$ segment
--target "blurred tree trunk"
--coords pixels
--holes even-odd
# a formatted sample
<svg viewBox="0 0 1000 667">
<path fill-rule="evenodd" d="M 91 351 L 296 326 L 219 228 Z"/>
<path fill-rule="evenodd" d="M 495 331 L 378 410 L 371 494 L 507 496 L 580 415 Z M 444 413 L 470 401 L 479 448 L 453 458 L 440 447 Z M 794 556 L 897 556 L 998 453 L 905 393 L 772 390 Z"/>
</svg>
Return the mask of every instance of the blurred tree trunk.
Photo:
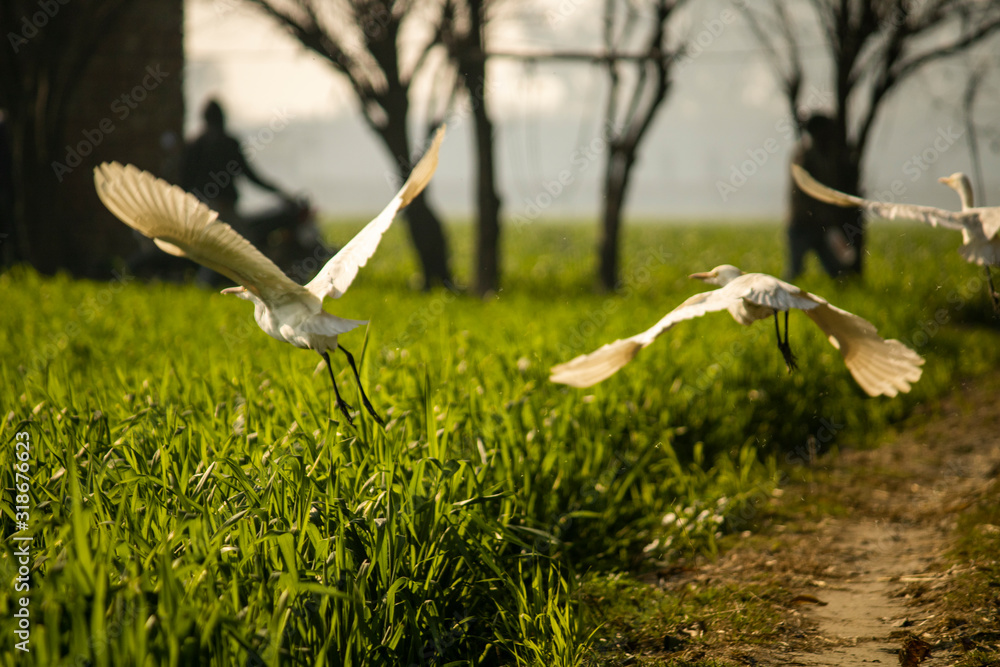
<svg viewBox="0 0 1000 667">
<path fill-rule="evenodd" d="M 420 193 L 405 210 L 411 240 L 422 265 L 425 288 L 435 285 L 451 286 L 451 276 L 448 266 L 447 243 L 442 226 L 436 214 L 428 204 L 424 193 Z M 416 161 L 410 159 L 411 145 L 407 123 L 409 103 L 405 91 L 397 90 L 394 95 L 395 101 L 386 105 L 396 112 L 386 114 L 385 122 L 374 128 L 386 147 L 395 166 L 400 184 L 405 180 Z M 418 158 L 423 152 L 417 152 Z"/>
<path fill-rule="evenodd" d="M 476 249 L 476 261 L 474 290 L 476 294 L 482 296 L 497 291 L 500 286 L 500 213 L 501 203 L 495 187 L 494 129 L 492 122 L 485 109 L 485 99 L 481 99 L 477 105 L 474 100 L 473 105 L 478 163 L 477 174 L 477 199 L 478 231 Z"/>
<path fill-rule="evenodd" d="M 602 227 L 598 252 L 599 261 L 598 276 L 599 286 L 606 291 L 618 287 L 621 224 L 628 186 L 638 154 L 638 147 L 646 135 L 658 110 L 667 97 L 671 64 L 676 54 L 669 51 L 667 43 L 667 25 L 672 13 L 684 0 L 656 0 L 652 28 L 642 51 L 644 57 L 633 62 L 636 70 L 631 89 L 623 84 L 620 70 L 622 61 L 614 56 L 641 23 L 635 4 L 605 0 L 604 21 L 604 39 L 609 86 L 604 125 L 607 151 L 603 181 L 604 206 L 602 212 Z M 625 14 L 618 18 L 619 5 Z"/>
<path fill-rule="evenodd" d="M 318 0 L 245 0 L 273 19 L 306 47 L 324 58 L 348 80 L 358 99 L 366 122 L 374 130 L 388 150 L 399 175 L 405 178 L 413 163 L 407 123 L 410 117 L 409 89 L 414 77 L 425 64 L 428 54 L 440 41 L 440 10 L 436 18 L 430 18 L 435 5 L 417 0 L 343 0 L 337 3 Z M 425 288 L 438 284 L 451 285 L 447 243 L 441 222 L 422 193 L 405 211 L 411 236 L 422 267 Z M 429 21 L 430 36 L 418 51 L 415 63 L 405 72 L 402 65 L 399 38 L 401 25 L 410 18 Z"/>
<path fill-rule="evenodd" d="M 477 232 L 473 271 L 474 280 L 473 289 L 478 296 L 484 296 L 500 288 L 500 201 L 495 184 L 494 127 L 486 106 L 486 59 L 484 43 L 485 5 L 484 0 L 449 3 L 450 24 L 444 38 L 456 63 L 470 103 L 474 127 L 477 162 L 476 182 Z"/>
<path fill-rule="evenodd" d="M 79 226 L 65 223 L 60 197 L 54 196 L 63 179 L 52 166 L 63 159 L 68 111 L 83 74 L 103 39 L 133 0 L 97 0 L 87 3 L 52 4 L 47 12 L 38 2 L 29 0 L 5 0 L 0 6 L 0 23 L 6 44 L 0 51 L 0 108 L 6 111 L 10 139 L 13 218 L 2 232 L 10 236 L 3 241 L 6 248 L 2 256 L 8 262 L 26 262 L 47 274 L 63 268 L 79 274 L 95 259 L 82 257 L 76 242 Z"/>
<path fill-rule="evenodd" d="M 628 151 L 626 146 L 620 143 L 609 147 L 603 182 L 604 200 L 602 210 L 602 225 L 599 246 L 599 284 L 602 289 L 610 291 L 618 287 L 619 257 L 619 246 L 621 222 L 630 173 L 636 158 L 634 150 Z"/>
<path fill-rule="evenodd" d="M 966 143 L 969 151 L 973 181 L 975 189 L 975 205 L 980 206 L 986 206 L 986 190 L 982 166 L 982 160 L 979 148 L 979 132 L 975 120 L 975 109 L 977 97 L 981 91 L 986 74 L 985 61 L 970 71 L 964 88 L 963 97 L 962 119 L 965 130 Z"/>
</svg>

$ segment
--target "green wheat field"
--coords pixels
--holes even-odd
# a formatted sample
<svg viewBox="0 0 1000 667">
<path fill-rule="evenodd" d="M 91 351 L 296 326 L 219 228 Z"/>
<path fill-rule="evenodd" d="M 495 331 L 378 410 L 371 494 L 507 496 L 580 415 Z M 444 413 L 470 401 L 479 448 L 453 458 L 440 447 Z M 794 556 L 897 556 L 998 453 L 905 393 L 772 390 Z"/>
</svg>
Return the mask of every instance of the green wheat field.
<svg viewBox="0 0 1000 667">
<path fill-rule="evenodd" d="M 325 304 L 328 311 L 371 323 L 340 338 L 361 362 L 364 386 L 388 425 L 383 431 L 362 409 L 353 428 L 343 423 L 318 356 L 271 339 L 256 327 L 249 304 L 196 286 L 119 280 L 100 284 L 16 269 L 0 276 L 0 417 L 3 547 L 0 556 L 0 665 L 572 665 L 601 663 L 595 635 L 601 622 L 577 592 L 589 582 L 716 550 L 723 535 L 753 529 L 757 508 L 781 482 L 782 468 L 846 442 L 875 447 L 913 408 L 997 367 L 1000 356 L 980 270 L 957 256 L 958 236 L 914 226 L 871 224 L 865 280 L 838 285 L 812 264 L 799 285 L 873 321 L 886 338 L 899 338 L 927 358 L 923 377 L 907 396 L 868 398 L 854 383 L 836 351 L 802 313 L 791 315 L 791 341 L 801 368 L 788 375 L 768 320 L 744 329 L 723 312 L 678 326 L 611 379 L 586 391 L 548 383 L 549 366 L 643 329 L 704 285 L 685 276 L 725 263 L 781 275 L 784 232 L 775 224 L 633 225 L 626 233 L 622 290 L 612 295 L 593 291 L 595 230 L 579 225 L 537 225 L 505 230 L 504 290 L 486 301 L 445 291 L 415 292 L 413 258 L 402 223 L 395 227 L 344 298 Z M 460 279 L 470 266 L 471 229 L 455 226 L 453 256 Z M 333 356 L 344 397 L 357 408 L 361 403 L 350 371 L 340 354 Z M 16 649 L 22 596 L 30 615 L 29 653 Z M 31 498 L 27 530 L 19 530 L 15 509 L 20 488 Z M 23 544 L 29 544 L 27 590 L 16 590 Z M 359 225 L 334 225 L 327 235 L 341 245 Z M 27 484 L 18 474 L 22 439 L 29 440 Z"/>
</svg>

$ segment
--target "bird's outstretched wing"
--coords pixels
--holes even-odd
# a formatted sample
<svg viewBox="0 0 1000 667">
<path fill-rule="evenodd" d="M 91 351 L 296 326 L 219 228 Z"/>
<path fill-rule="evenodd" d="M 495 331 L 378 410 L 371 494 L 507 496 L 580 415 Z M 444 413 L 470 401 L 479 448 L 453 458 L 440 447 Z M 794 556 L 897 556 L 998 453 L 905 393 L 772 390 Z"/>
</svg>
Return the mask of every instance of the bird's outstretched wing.
<svg viewBox="0 0 1000 667">
<path fill-rule="evenodd" d="M 924 359 L 898 340 L 885 340 L 878 335 L 876 327 L 865 319 L 836 307 L 817 297 L 817 306 L 804 312 L 827 334 L 831 344 L 839 350 L 849 371 L 864 391 L 871 396 L 885 395 L 892 397 L 901 392 L 906 393 L 921 376 Z"/>
<path fill-rule="evenodd" d="M 1000 231 L 1000 207 L 991 207 L 987 208 L 981 208 L 975 209 L 979 214 L 982 226 L 983 232 L 987 240 L 993 240 Z"/>
<path fill-rule="evenodd" d="M 923 222 L 931 226 L 961 231 L 965 230 L 971 219 L 967 214 L 927 206 L 882 202 L 865 199 L 830 188 L 818 182 L 802 167 L 793 164 L 791 168 L 794 181 L 799 188 L 817 200 L 842 207 L 859 207 L 875 217 L 893 220 L 900 219 L 909 219 Z"/>
<path fill-rule="evenodd" d="M 730 307 L 740 296 L 734 296 L 735 291 L 722 289 L 700 293 L 689 298 L 647 330 L 626 339 L 620 339 L 607 344 L 588 354 L 581 355 L 569 361 L 552 367 L 549 381 L 580 388 L 591 386 L 608 378 L 633 359 L 640 349 L 644 348 L 679 322 L 695 318 L 710 312 L 724 310 Z"/>
<path fill-rule="evenodd" d="M 113 162 L 99 164 L 94 173 L 96 190 L 100 199 L 110 211 L 126 224 L 153 240 L 164 251 L 179 257 L 186 257 L 223 275 L 242 285 L 266 302 L 277 303 L 300 296 L 311 297 L 304 287 L 291 280 L 278 267 L 247 240 L 226 223 L 217 220 L 218 214 L 189 193 L 133 166 Z"/>
<path fill-rule="evenodd" d="M 340 250 L 306 286 L 310 292 L 321 299 L 327 296 L 338 298 L 346 291 L 355 278 L 359 270 L 374 253 L 382 237 L 393 221 L 397 213 L 421 193 L 435 172 L 438 162 L 438 152 L 445 133 L 443 125 L 437 132 L 431 146 L 411 172 L 406 182 L 388 205 Z"/>
</svg>

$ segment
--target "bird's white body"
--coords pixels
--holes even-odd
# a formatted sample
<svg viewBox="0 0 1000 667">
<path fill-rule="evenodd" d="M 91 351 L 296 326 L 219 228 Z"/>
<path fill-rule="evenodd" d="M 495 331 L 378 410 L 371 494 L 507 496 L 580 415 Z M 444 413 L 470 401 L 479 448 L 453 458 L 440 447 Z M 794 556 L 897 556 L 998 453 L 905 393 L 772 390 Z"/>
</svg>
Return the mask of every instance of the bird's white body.
<svg viewBox="0 0 1000 667">
<path fill-rule="evenodd" d="M 973 193 L 968 177 L 959 171 L 950 176 L 939 178 L 939 182 L 948 185 L 959 194 L 963 213 L 972 215 L 979 224 L 967 224 L 962 227 L 963 243 L 958 252 L 968 261 L 984 266 L 993 266 L 1000 265 L 1000 236 L 996 235 L 1000 227 L 1000 209 L 996 208 L 975 207 Z"/>
<path fill-rule="evenodd" d="M 767 274 L 757 273 L 745 274 L 735 266 L 723 265 L 710 272 L 691 276 L 712 284 L 721 285 L 720 289 L 693 295 L 647 330 L 629 338 L 614 341 L 594 351 L 552 368 L 551 381 L 577 387 L 591 386 L 609 377 L 635 357 L 638 352 L 679 323 L 711 312 L 727 310 L 738 323 L 745 325 L 795 309 L 802 310 L 826 333 L 832 345 L 840 351 L 846 365 L 859 385 L 870 395 L 894 396 L 899 392 L 907 392 L 922 374 L 923 358 L 898 341 L 882 339 L 869 321 L 829 304 L 826 300 Z"/>
<path fill-rule="evenodd" d="M 254 317 L 261 329 L 275 339 L 319 353 L 329 363 L 328 351 L 338 349 L 337 336 L 367 322 L 340 318 L 323 310 L 324 297 L 336 298 L 343 294 L 374 252 L 398 212 L 423 191 L 436 170 L 439 149 L 445 133 L 442 126 L 424 156 L 413 169 L 406 182 L 388 205 L 335 255 L 307 285 L 298 285 L 248 241 L 228 225 L 217 220 L 218 215 L 190 194 L 130 165 L 104 163 L 95 169 L 95 185 L 102 202 L 126 224 L 149 237 L 165 252 L 190 259 L 230 278 L 242 286 L 221 291 L 255 303 Z M 353 358 L 345 351 L 353 368 Z"/>
<path fill-rule="evenodd" d="M 962 202 L 962 211 L 956 212 L 927 206 L 882 202 L 866 199 L 838 191 L 821 184 L 798 165 L 792 165 L 793 177 L 798 187 L 811 196 L 823 202 L 844 207 L 859 207 L 872 216 L 891 220 L 908 219 L 923 222 L 929 226 L 961 231 L 963 243 L 958 252 L 969 262 L 984 266 L 1000 266 L 1000 207 L 974 207 L 971 187 L 966 176 L 960 172 L 938 180 L 958 192 Z"/>
<path fill-rule="evenodd" d="M 353 320 L 337 317 L 323 310 L 321 301 L 317 298 L 308 299 L 308 297 L 271 307 L 248 291 L 243 291 L 236 295 L 254 302 L 254 318 L 261 329 L 271 337 L 303 349 L 311 349 L 321 353 L 328 350 L 337 350 L 337 337 L 367 322 L 363 320 Z"/>
</svg>

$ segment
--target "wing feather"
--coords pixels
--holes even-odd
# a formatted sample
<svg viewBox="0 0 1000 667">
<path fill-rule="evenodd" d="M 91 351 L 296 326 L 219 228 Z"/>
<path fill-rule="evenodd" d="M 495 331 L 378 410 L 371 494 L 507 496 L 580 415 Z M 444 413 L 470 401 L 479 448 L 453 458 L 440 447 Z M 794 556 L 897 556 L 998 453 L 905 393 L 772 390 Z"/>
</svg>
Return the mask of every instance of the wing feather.
<svg viewBox="0 0 1000 667">
<path fill-rule="evenodd" d="M 133 166 L 111 162 L 95 167 L 95 184 L 98 195 L 107 208 L 126 224 L 153 240 L 163 250 L 174 255 L 188 258 L 230 278 L 256 294 L 267 303 L 276 304 L 292 298 L 311 298 L 309 292 L 286 276 L 277 266 L 230 226 L 218 220 L 218 214 L 189 193 Z"/>
<path fill-rule="evenodd" d="M 626 339 L 620 339 L 605 345 L 590 353 L 581 355 L 567 362 L 551 367 L 550 381 L 580 388 L 591 386 L 608 378 L 633 359 L 639 351 L 678 323 L 715 311 L 726 310 L 733 302 L 733 298 L 722 289 L 693 295 L 647 330 Z"/>
<path fill-rule="evenodd" d="M 839 350 L 849 371 L 865 392 L 872 396 L 884 395 L 892 397 L 901 392 L 906 393 L 921 376 L 924 359 L 904 344 L 896 340 L 886 340 L 880 337 L 875 326 L 863 318 L 824 302 L 816 307 L 805 312 L 827 335 L 832 345 Z"/>
<path fill-rule="evenodd" d="M 848 208 L 857 207 L 876 217 L 892 220 L 907 219 L 919 221 L 934 227 L 940 227 L 963 232 L 974 220 L 966 213 L 954 212 L 927 206 L 891 203 L 869 200 L 832 189 L 816 181 L 808 172 L 798 165 L 792 165 L 792 174 L 797 186 L 815 199 L 826 203 Z"/>
<path fill-rule="evenodd" d="M 983 232 L 987 240 L 992 240 L 1000 230 L 1000 208 L 995 207 L 985 208 L 976 209 L 980 217 Z"/>
<path fill-rule="evenodd" d="M 445 134 L 445 128 L 443 125 L 438 131 L 429 149 L 413 169 L 405 183 L 389 204 L 339 251 L 305 287 L 321 300 L 326 296 L 337 298 L 346 291 L 355 278 L 360 268 L 365 265 L 377 248 L 383 235 L 388 229 L 398 212 L 410 203 L 426 187 L 435 172 L 438 162 L 438 153 Z"/>
<path fill-rule="evenodd" d="M 732 281 L 719 291 L 730 290 L 733 299 L 742 299 L 751 303 L 780 311 L 788 311 L 792 309 L 810 310 L 825 301 L 806 292 L 800 288 L 768 274 L 758 273 L 749 273 L 741 276 Z"/>
</svg>

